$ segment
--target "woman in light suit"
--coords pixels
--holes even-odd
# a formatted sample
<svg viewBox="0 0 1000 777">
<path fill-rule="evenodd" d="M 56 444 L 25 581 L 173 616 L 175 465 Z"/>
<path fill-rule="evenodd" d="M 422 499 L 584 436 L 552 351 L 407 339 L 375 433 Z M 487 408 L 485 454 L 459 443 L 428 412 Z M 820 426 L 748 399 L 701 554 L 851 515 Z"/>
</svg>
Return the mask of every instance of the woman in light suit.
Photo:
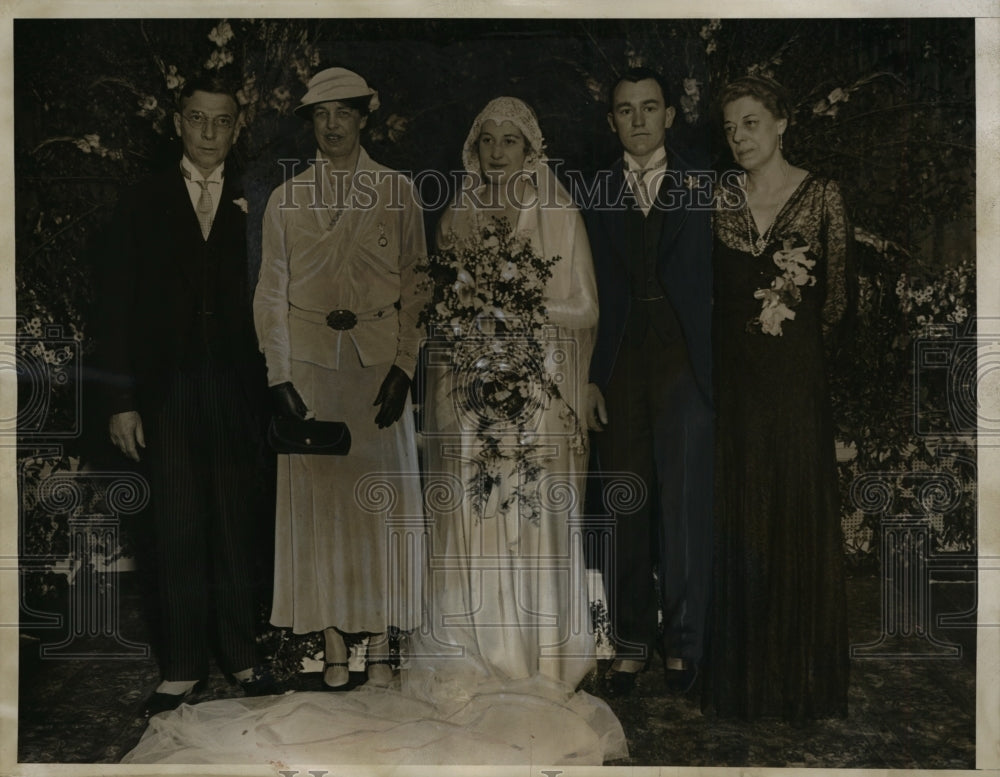
<svg viewBox="0 0 1000 777">
<path fill-rule="evenodd" d="M 280 455 L 278 465 L 275 582 L 271 623 L 302 633 L 324 630 L 326 648 L 324 682 L 329 688 L 348 688 L 349 679 L 344 634 L 369 634 L 369 680 L 383 685 L 392 679 L 385 634 L 389 626 L 410 630 L 419 620 L 418 566 L 404 553 L 389 557 L 401 531 L 419 533 L 422 522 L 422 502 L 409 390 L 422 333 L 415 322 L 423 300 L 417 296 L 414 265 L 426 250 L 421 212 L 408 179 L 372 160 L 360 145 L 360 134 L 379 99 L 361 76 L 342 68 L 330 68 L 314 76 L 297 112 L 311 121 L 318 148 L 314 164 L 273 191 L 264 216 L 261 273 L 254 300 L 255 323 L 277 412 L 291 416 L 348 421 L 353 443 L 348 456 Z"/>
</svg>

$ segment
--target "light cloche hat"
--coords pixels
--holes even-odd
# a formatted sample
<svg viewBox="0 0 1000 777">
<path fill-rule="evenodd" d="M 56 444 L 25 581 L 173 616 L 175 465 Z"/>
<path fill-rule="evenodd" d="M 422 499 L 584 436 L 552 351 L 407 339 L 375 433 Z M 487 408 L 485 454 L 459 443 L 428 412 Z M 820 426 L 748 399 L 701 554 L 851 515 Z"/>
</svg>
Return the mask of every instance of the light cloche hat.
<svg viewBox="0 0 1000 777">
<path fill-rule="evenodd" d="M 370 88 L 364 78 L 354 72 L 341 67 L 332 67 L 321 71 L 311 78 L 307 86 L 307 91 L 293 112 L 300 117 L 308 118 L 310 114 L 309 110 L 313 105 L 324 102 L 348 99 L 370 95 L 369 112 L 377 110 L 380 104 L 377 91 Z"/>
</svg>

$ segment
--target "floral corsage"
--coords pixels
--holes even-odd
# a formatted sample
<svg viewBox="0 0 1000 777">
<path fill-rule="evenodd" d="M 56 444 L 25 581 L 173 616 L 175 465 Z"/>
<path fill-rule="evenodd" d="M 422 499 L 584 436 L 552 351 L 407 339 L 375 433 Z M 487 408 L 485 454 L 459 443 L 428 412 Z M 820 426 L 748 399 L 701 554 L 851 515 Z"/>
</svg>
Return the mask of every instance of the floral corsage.
<svg viewBox="0 0 1000 777">
<path fill-rule="evenodd" d="M 762 306 L 760 314 L 748 322 L 747 329 L 751 332 L 759 332 L 775 336 L 782 336 L 782 325 L 785 320 L 794 320 L 796 315 L 793 309 L 802 301 L 801 287 L 816 285 L 816 278 L 809 273 L 816 266 L 816 260 L 810 253 L 808 243 L 797 234 L 782 240 L 783 247 L 774 253 L 773 260 L 780 272 L 774 279 L 769 288 L 756 289 L 753 298 L 761 300 Z"/>
</svg>

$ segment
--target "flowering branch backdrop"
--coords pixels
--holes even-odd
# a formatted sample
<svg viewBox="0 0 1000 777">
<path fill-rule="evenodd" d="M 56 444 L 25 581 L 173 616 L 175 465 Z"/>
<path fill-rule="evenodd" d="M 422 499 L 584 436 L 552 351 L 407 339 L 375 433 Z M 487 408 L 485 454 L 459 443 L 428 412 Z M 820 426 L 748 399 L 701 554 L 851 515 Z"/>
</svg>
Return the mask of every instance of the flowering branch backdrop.
<svg viewBox="0 0 1000 777">
<path fill-rule="evenodd" d="M 20 378 L 21 529 L 23 557 L 47 558 L 59 553 L 58 520 L 31 495 L 53 470 L 75 470 L 96 456 L 105 428 L 86 392 L 94 306 L 116 302 L 95 298 L 93 280 L 101 259 L 100 237 L 122 188 L 180 155 L 172 123 L 173 102 L 184 81 L 207 69 L 229 75 L 239 83 L 245 127 L 233 154 L 243 171 L 251 225 L 252 274 L 256 275 L 260 215 L 269 192 L 291 171 L 277 160 L 307 160 L 314 150 L 310 132 L 291 112 L 312 73 L 334 63 L 356 68 L 379 90 L 383 107 L 369 121 L 364 142 L 373 157 L 397 170 L 458 170 L 461 144 L 474 115 L 488 99 L 505 93 L 523 98 L 537 109 L 551 157 L 584 174 L 608 165 L 619 151 L 605 121 L 605 83 L 626 66 L 644 64 L 662 70 L 680 94 L 680 112 L 671 134 L 677 142 L 712 142 L 719 169 L 731 164 L 710 98 L 721 82 L 750 72 L 775 76 L 794 96 L 794 114 L 784 152 L 793 163 L 839 180 L 854 224 L 861 304 L 832 366 L 843 465 L 845 537 L 854 560 L 877 554 L 879 518 L 890 513 L 929 516 L 936 550 L 975 551 L 975 374 L 958 369 L 975 358 L 974 147 L 974 33 L 972 20 L 305 20 L 19 20 L 15 22 L 15 94 L 17 349 Z M 960 486 L 951 500 L 928 498 L 901 483 L 912 472 L 948 472 Z M 874 473 L 889 482 L 893 504 L 874 509 L 852 488 L 860 476 Z M 421 181 L 429 228 L 449 198 L 438 177 Z M 923 361 L 924 351 L 943 357 Z"/>
</svg>

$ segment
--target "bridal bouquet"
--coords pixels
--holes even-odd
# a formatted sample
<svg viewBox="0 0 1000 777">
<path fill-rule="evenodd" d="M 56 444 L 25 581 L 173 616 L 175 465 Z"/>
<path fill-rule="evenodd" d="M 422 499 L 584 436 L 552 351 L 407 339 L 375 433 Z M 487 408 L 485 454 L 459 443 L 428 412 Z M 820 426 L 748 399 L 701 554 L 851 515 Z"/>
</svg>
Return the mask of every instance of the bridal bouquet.
<svg viewBox="0 0 1000 777">
<path fill-rule="evenodd" d="M 461 241 L 453 231 L 448 236 L 447 247 L 429 255 L 418 269 L 426 273 L 432 297 L 420 314 L 420 323 L 453 341 L 457 341 L 473 332 L 489 335 L 537 330 L 545 325 L 544 288 L 559 257 L 544 259 L 536 253 L 529 240 L 515 235 L 506 218 L 483 225 L 478 232 Z"/>
<path fill-rule="evenodd" d="M 562 399 L 555 379 L 545 368 L 547 338 L 551 338 L 556 328 L 548 325 L 543 292 L 558 257 L 544 258 L 536 252 L 529 239 L 516 235 L 505 218 L 482 225 L 477 232 L 462 240 L 452 231 L 444 248 L 428 256 L 418 269 L 425 274 L 429 300 L 418 318 L 435 342 L 447 349 L 453 378 L 452 401 L 463 426 L 478 436 L 481 471 L 468 485 L 477 515 L 487 516 L 490 497 L 502 513 L 517 505 L 522 516 L 537 521 L 539 514 L 537 492 L 531 487 L 541 476 L 542 468 L 538 461 L 539 446 L 535 429 L 540 410 Z M 576 422 L 575 414 L 567 405 L 559 413 L 566 423 Z M 512 473 L 513 488 L 504 488 L 504 472 Z"/>
</svg>

